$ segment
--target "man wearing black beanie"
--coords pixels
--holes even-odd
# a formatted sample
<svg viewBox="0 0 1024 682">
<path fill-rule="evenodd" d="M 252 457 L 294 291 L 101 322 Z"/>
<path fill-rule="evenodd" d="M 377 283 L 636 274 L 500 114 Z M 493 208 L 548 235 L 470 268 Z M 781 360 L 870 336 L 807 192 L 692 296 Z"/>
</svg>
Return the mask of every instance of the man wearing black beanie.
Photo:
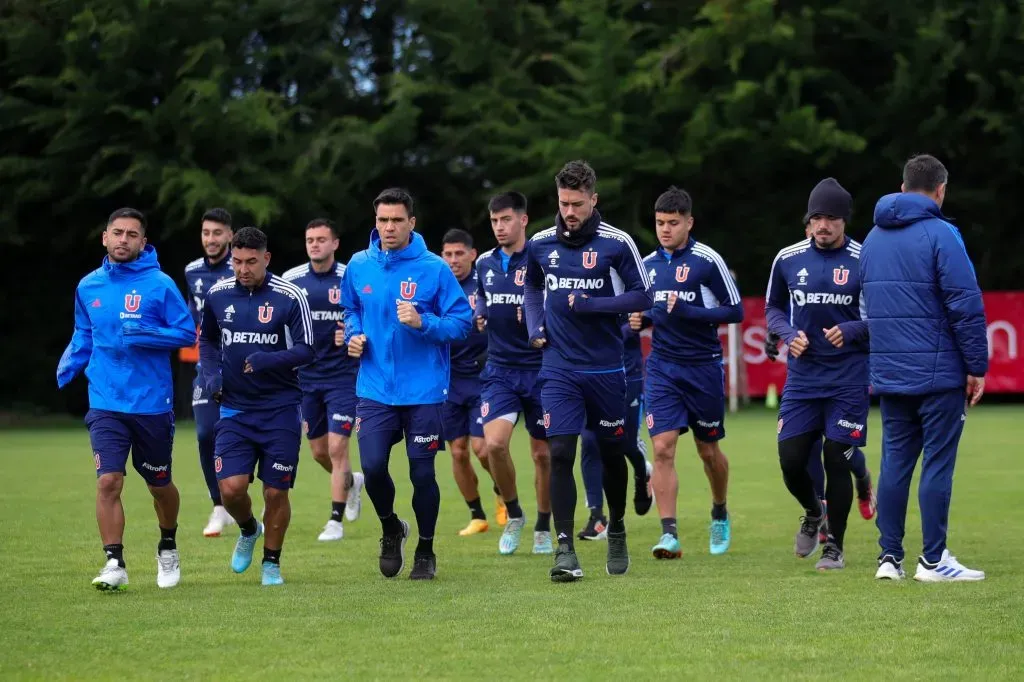
<svg viewBox="0 0 1024 682">
<path fill-rule="evenodd" d="M 769 331 L 778 335 L 788 346 L 790 356 L 778 424 L 779 457 L 786 486 L 806 511 L 795 540 L 794 552 L 801 558 L 809 556 L 819 547 L 819 533 L 825 526 L 825 513 L 808 472 L 808 460 L 815 442 L 824 439 L 823 448 L 829 505 L 829 534 L 817 567 L 820 571 L 844 568 L 843 541 L 853 497 L 850 460 L 857 447 L 865 444 L 869 405 L 867 327 L 860 314 L 859 243 L 848 238 L 844 231 L 851 214 L 852 196 L 833 178 L 825 178 L 811 192 L 804 220 L 810 231 L 809 238 L 781 250 L 773 263 L 766 300 L 766 317 Z"/>
</svg>

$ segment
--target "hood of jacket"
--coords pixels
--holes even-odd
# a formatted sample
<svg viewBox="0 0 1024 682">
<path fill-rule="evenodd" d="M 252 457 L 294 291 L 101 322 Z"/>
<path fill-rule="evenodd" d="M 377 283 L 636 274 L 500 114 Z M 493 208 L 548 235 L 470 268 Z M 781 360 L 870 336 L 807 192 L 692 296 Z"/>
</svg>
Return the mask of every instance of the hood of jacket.
<svg viewBox="0 0 1024 682">
<path fill-rule="evenodd" d="M 874 223 L 881 228 L 890 229 L 899 229 L 926 220 L 932 219 L 949 220 L 942 213 L 937 203 L 927 196 L 918 193 L 903 192 L 886 195 L 879 199 L 874 210 Z"/>
</svg>

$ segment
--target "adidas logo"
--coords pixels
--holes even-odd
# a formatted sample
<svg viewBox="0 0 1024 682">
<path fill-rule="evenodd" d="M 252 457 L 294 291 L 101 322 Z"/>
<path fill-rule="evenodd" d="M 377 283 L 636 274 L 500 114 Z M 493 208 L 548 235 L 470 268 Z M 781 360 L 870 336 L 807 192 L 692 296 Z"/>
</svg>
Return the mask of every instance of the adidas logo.
<svg viewBox="0 0 1024 682">
<path fill-rule="evenodd" d="M 554 250 L 547 256 L 551 259 L 555 259 L 559 258 L 559 253 L 556 251 L 558 250 Z"/>
<path fill-rule="evenodd" d="M 226 315 L 227 314 L 234 314 L 235 312 L 233 305 L 229 305 L 225 310 Z"/>
<path fill-rule="evenodd" d="M 371 294 L 372 292 L 372 287 L 368 284 L 362 289 L 362 293 L 367 294 Z"/>
<path fill-rule="evenodd" d="M 650 279 L 652 280 L 656 277 L 656 271 L 653 267 L 649 272 L 648 274 Z"/>
<path fill-rule="evenodd" d="M 807 277 L 809 272 L 805 269 L 807 268 L 803 268 L 796 274 L 800 277 Z"/>
</svg>

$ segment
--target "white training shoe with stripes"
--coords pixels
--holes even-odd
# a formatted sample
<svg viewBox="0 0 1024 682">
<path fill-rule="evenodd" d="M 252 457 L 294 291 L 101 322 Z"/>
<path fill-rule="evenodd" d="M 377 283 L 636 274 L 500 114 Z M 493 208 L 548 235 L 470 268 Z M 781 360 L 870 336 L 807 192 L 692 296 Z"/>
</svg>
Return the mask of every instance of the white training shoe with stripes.
<svg viewBox="0 0 1024 682">
<path fill-rule="evenodd" d="M 919 557 L 914 579 L 923 582 L 977 581 L 985 580 L 985 572 L 968 568 L 964 566 L 946 549 L 943 553 L 939 562 L 930 565 L 923 557 Z"/>
</svg>

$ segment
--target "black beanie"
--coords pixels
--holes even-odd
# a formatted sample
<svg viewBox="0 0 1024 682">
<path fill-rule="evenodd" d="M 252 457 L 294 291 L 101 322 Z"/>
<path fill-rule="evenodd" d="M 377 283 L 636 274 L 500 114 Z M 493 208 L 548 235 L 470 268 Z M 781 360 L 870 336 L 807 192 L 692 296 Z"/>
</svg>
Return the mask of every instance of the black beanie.
<svg viewBox="0 0 1024 682">
<path fill-rule="evenodd" d="M 830 177 L 819 182 L 811 192 L 808 201 L 807 212 L 804 217 L 804 226 L 808 223 L 811 217 L 815 215 L 825 215 L 843 219 L 849 223 L 852 209 L 852 196 L 834 178 Z"/>
</svg>

